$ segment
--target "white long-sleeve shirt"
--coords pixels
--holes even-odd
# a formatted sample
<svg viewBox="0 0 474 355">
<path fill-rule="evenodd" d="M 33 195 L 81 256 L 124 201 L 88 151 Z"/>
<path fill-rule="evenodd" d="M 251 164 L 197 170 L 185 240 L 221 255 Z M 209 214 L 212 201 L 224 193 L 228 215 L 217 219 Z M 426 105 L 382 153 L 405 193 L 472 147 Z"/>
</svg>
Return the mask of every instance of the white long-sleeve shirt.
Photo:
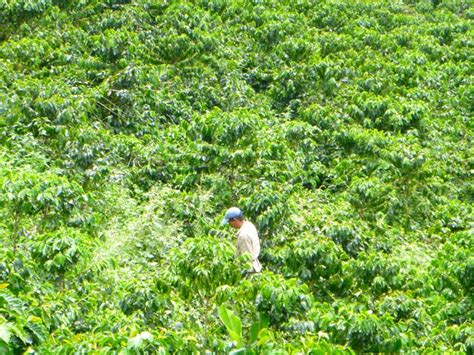
<svg viewBox="0 0 474 355">
<path fill-rule="evenodd" d="M 260 272 L 262 268 L 258 258 L 260 251 L 260 243 L 258 235 L 256 228 L 252 223 L 248 221 L 244 221 L 240 229 L 236 232 L 237 238 L 237 247 L 236 256 L 241 255 L 246 252 L 250 253 L 252 258 L 253 272 Z"/>
</svg>

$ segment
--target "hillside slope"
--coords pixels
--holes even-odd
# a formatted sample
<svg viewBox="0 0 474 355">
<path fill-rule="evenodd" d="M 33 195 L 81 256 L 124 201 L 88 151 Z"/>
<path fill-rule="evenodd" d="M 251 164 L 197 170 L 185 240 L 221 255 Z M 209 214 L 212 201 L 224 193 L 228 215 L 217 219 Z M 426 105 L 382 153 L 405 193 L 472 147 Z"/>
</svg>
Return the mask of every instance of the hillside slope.
<svg viewBox="0 0 474 355">
<path fill-rule="evenodd" d="M 12 0 L 0 2 L 0 352 L 120 352 L 235 351 L 326 352 L 473 351 L 474 200 L 473 73 L 473 8 L 464 0 L 403 1 L 195 1 L 121 0 L 42 1 Z M 226 208 L 239 205 L 261 233 L 263 273 L 245 277 L 246 258 L 234 259 L 234 232 L 218 224 Z"/>
</svg>

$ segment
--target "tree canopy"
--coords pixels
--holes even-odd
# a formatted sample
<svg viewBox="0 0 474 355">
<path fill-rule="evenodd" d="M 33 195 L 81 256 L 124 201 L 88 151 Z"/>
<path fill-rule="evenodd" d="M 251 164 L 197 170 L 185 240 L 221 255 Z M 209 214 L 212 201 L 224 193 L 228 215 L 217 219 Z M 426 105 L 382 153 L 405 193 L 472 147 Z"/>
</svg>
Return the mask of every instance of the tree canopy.
<svg viewBox="0 0 474 355">
<path fill-rule="evenodd" d="M 0 0 L 0 353 L 171 353 L 175 352 L 310 353 L 445 351 L 473 352 L 474 206 L 473 77 L 473 8 L 468 0 L 423 0 L 383 1 L 339 0 L 166 1 L 156 0 Z M 249 276 L 243 272 L 250 261 L 245 255 L 236 259 L 233 232 L 218 225 L 226 209 L 236 204 L 257 227 L 261 238 L 263 273 Z"/>
</svg>

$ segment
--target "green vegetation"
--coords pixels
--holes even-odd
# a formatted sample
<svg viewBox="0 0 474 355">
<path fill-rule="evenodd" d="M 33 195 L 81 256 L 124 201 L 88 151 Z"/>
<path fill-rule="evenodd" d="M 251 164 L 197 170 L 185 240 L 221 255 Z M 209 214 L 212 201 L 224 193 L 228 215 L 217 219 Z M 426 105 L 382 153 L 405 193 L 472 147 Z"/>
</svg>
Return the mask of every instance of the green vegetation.
<svg viewBox="0 0 474 355">
<path fill-rule="evenodd" d="M 357 1 L 353 0 L 162 1 L 158 0 L 0 0 L 0 353 L 158 353 L 204 351 L 245 353 L 441 351 L 473 352 L 474 202 L 473 75 L 473 9 L 468 0 Z M 238 204 L 261 231 L 263 273 L 243 276 L 248 258 L 233 258 L 235 238 L 231 230 L 218 226 L 226 207 Z"/>
</svg>

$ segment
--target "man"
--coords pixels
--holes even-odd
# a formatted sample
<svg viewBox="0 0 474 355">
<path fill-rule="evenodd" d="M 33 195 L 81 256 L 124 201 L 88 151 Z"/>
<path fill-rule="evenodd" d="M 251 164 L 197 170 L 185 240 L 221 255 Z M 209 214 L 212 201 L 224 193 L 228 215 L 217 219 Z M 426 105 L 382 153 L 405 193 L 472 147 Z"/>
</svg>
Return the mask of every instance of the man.
<svg viewBox="0 0 474 355">
<path fill-rule="evenodd" d="M 237 257 L 248 251 L 252 258 L 252 268 L 249 272 L 261 272 L 262 267 L 258 259 L 260 251 L 260 243 L 256 227 L 250 222 L 244 219 L 242 211 L 236 207 L 231 207 L 226 211 L 224 219 L 222 221 L 222 225 L 230 224 L 233 229 L 238 229 L 236 234 L 237 238 L 237 250 L 236 255 Z"/>
</svg>

